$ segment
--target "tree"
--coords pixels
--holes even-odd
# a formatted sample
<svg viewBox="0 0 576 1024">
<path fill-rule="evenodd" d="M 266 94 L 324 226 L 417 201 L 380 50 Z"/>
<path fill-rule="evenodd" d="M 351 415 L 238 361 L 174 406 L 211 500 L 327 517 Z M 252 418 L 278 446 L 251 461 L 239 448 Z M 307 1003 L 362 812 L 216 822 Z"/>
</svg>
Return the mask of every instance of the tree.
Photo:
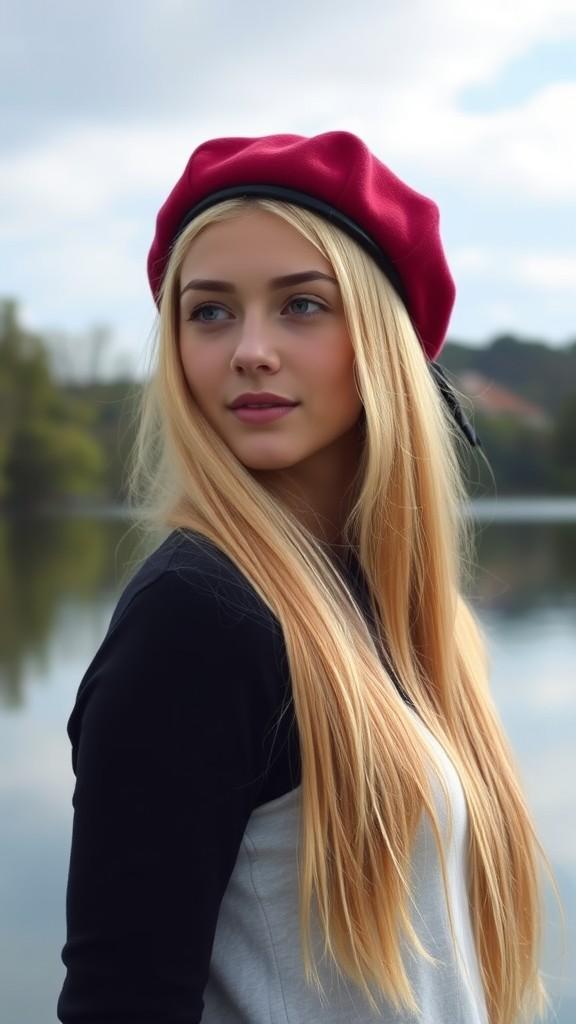
<svg viewBox="0 0 576 1024">
<path fill-rule="evenodd" d="M 38 421 L 22 425 L 15 431 L 6 468 L 6 474 L 10 491 L 19 501 L 29 503 L 43 500 L 96 493 L 100 490 L 105 465 L 102 450 L 95 440 L 74 425 L 61 425 L 45 421 Z"/>
<path fill-rule="evenodd" d="M 560 486 L 563 491 L 574 494 L 576 493 L 576 458 L 575 449 L 576 427 L 576 391 L 573 391 L 562 403 L 556 423 L 553 440 L 553 452 Z"/>
<path fill-rule="evenodd" d="M 14 300 L 0 301 L 0 498 L 13 503 L 39 501 L 44 498 L 100 492 L 104 462 L 102 446 L 91 434 L 90 424 L 95 412 L 88 403 L 79 403 L 68 397 L 57 385 L 53 379 L 48 351 L 41 337 L 26 330 L 19 321 L 18 306 Z"/>
</svg>

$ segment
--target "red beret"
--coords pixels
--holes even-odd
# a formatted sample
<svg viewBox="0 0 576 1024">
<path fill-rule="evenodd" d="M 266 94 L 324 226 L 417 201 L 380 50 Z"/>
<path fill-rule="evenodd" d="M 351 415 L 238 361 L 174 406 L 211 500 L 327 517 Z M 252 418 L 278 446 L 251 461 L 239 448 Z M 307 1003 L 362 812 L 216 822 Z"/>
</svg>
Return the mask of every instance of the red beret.
<svg viewBox="0 0 576 1024">
<path fill-rule="evenodd" d="M 331 131 L 310 138 L 291 134 L 280 134 L 257 137 L 233 137 L 208 140 L 194 150 L 182 174 L 158 213 L 155 236 L 148 257 L 148 278 L 156 302 L 172 244 L 190 220 L 211 205 L 235 196 L 248 195 L 283 199 L 319 213 L 351 235 L 381 266 L 402 298 L 430 360 L 434 360 L 442 348 L 455 297 L 455 286 L 447 264 L 439 232 L 439 212 L 436 204 L 404 183 L 383 163 L 372 154 L 360 138 L 347 131 Z"/>
</svg>

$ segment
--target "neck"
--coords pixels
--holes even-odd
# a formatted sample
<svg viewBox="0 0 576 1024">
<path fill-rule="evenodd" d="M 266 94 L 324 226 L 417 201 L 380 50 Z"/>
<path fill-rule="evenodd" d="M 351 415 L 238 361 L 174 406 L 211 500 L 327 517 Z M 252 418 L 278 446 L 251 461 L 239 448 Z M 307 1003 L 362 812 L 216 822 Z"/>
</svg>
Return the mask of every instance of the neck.
<svg viewBox="0 0 576 1024">
<path fill-rule="evenodd" d="M 256 471 L 254 475 L 264 486 L 289 508 L 305 526 L 336 553 L 342 554 L 347 546 L 343 541 L 343 528 L 355 497 L 354 491 L 362 450 L 363 441 L 360 430 L 356 427 L 341 437 L 332 445 L 286 470 L 278 471 Z"/>
</svg>

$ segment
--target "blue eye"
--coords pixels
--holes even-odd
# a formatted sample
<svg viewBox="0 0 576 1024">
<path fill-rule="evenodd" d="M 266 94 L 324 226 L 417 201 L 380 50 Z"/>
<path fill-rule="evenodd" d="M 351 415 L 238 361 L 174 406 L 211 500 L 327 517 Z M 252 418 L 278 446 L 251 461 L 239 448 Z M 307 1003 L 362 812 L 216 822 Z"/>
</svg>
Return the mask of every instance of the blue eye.
<svg viewBox="0 0 576 1024">
<path fill-rule="evenodd" d="M 287 304 L 287 308 L 296 304 L 315 305 L 320 310 L 326 310 L 326 307 L 322 304 L 314 300 L 304 297 L 297 297 L 290 300 Z M 301 309 L 296 312 L 305 316 L 309 316 L 317 311 L 307 312 Z"/>
<path fill-rule="evenodd" d="M 212 304 L 205 304 L 205 305 L 198 307 L 193 311 L 188 319 L 192 321 L 197 320 L 204 323 L 212 323 L 221 318 L 214 316 L 210 316 L 203 318 L 200 314 L 208 312 L 220 312 L 226 314 L 226 310 L 219 306 Z"/>
<path fill-rule="evenodd" d="M 187 320 L 207 324 L 216 323 L 228 318 L 229 315 L 226 309 L 218 305 L 210 303 L 206 303 L 193 310 Z M 288 302 L 284 308 L 288 310 L 288 312 L 301 318 L 312 316 L 319 311 L 326 311 L 327 307 L 315 300 L 305 297 L 295 297 Z M 317 309 L 302 308 L 311 306 Z M 220 317 L 218 314 L 224 314 Z"/>
</svg>

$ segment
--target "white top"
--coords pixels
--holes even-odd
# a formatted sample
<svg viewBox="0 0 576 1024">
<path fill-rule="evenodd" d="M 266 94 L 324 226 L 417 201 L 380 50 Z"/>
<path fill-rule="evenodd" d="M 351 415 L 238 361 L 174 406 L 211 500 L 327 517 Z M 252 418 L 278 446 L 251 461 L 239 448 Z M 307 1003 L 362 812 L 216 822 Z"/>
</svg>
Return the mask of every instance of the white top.
<svg viewBox="0 0 576 1024">
<path fill-rule="evenodd" d="M 379 1013 L 373 1013 L 360 988 L 341 977 L 322 958 L 322 942 L 317 920 L 312 913 L 313 948 L 319 957 L 319 973 L 329 1002 L 324 1006 L 317 991 L 306 985 L 300 948 L 298 909 L 297 858 L 301 786 L 253 810 L 220 910 L 201 1024 L 376 1024 L 407 1024 L 407 1020 L 431 1024 L 489 1024 L 471 927 L 466 884 L 467 808 L 459 778 L 451 760 L 421 720 L 409 709 L 427 738 L 446 780 L 453 813 L 452 838 L 448 844 L 448 820 L 444 795 L 434 773 L 431 781 L 445 843 L 450 898 L 457 946 L 452 943 L 439 859 L 428 816 L 423 814 L 416 833 L 412 864 L 413 924 L 426 950 L 441 962 L 433 966 L 407 947 L 404 953 L 407 972 L 422 1015 L 415 1017 L 397 1012 L 384 1000 L 378 1001 Z"/>
</svg>

